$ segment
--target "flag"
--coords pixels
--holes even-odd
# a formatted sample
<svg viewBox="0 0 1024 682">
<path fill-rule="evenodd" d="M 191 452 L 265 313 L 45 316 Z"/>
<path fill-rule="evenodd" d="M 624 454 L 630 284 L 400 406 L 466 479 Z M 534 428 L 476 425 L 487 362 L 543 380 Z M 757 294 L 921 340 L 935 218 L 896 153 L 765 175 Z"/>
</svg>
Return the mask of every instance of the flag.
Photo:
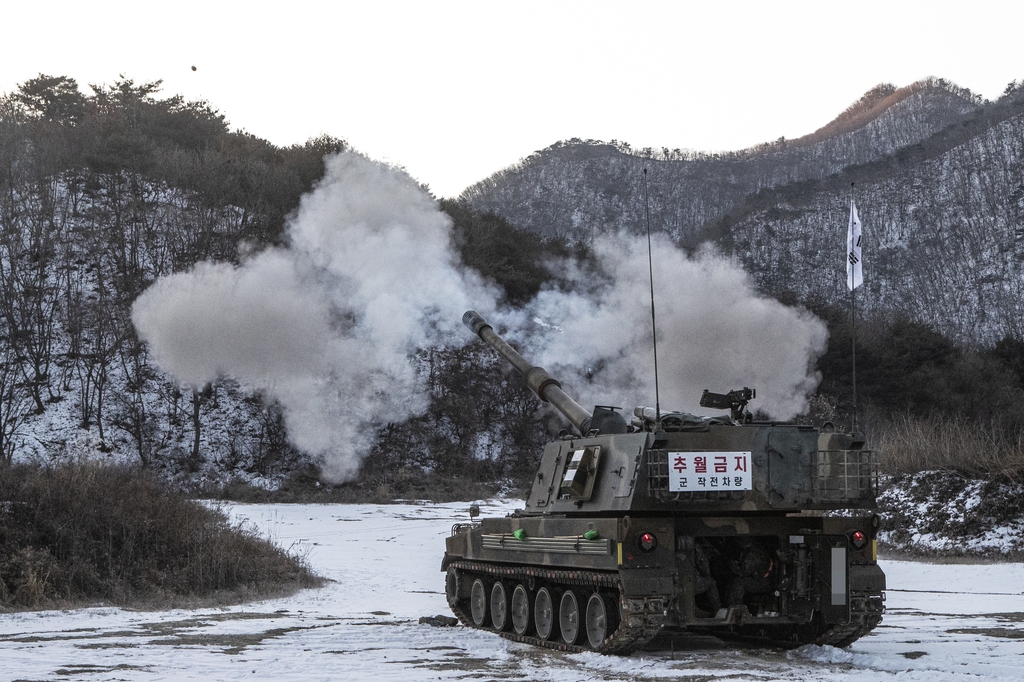
<svg viewBox="0 0 1024 682">
<path fill-rule="evenodd" d="M 851 197 L 851 204 L 847 243 L 848 248 L 847 267 L 847 281 L 848 287 L 851 291 L 863 284 L 862 265 L 861 236 L 861 225 L 853 199 Z"/>
</svg>

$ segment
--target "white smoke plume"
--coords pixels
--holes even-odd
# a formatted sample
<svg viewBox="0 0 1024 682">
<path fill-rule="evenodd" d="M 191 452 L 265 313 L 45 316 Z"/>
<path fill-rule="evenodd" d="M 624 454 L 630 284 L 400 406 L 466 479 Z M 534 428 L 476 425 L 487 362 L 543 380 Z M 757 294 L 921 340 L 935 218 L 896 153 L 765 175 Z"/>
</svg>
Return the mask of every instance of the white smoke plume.
<svg viewBox="0 0 1024 682">
<path fill-rule="evenodd" d="M 822 322 L 806 311 L 789 307 L 755 292 L 744 270 L 708 250 L 691 259 L 662 236 L 653 236 L 653 262 L 658 333 L 659 388 L 662 408 L 707 414 L 698 404 L 703 388 L 718 393 L 747 386 L 757 389 L 757 400 L 749 406 L 779 419 L 787 419 L 803 412 L 819 378 L 812 368 L 827 344 L 827 330 Z M 593 246 L 604 277 L 567 266 L 562 273 L 572 284 L 566 289 L 542 291 L 526 313 L 509 320 L 509 325 L 523 325 L 526 319 L 535 318 L 555 327 L 527 336 L 533 362 L 548 368 L 585 407 L 598 404 L 654 406 L 655 396 L 651 325 L 650 282 L 646 241 L 637 237 L 611 236 L 597 239 Z"/>
<path fill-rule="evenodd" d="M 133 322 L 161 367 L 182 382 L 197 387 L 226 375 L 263 390 L 282 404 L 289 440 L 299 449 L 324 458 L 324 479 L 338 482 L 352 476 L 374 440 L 377 425 L 403 420 L 426 410 L 427 398 L 411 358 L 417 349 L 464 343 L 470 340 L 460 324 L 466 308 L 493 309 L 495 293 L 471 271 L 464 270 L 451 243 L 450 220 L 408 175 L 351 153 L 327 158 L 325 178 L 302 200 L 296 217 L 288 223 L 288 248 L 269 248 L 236 265 L 199 263 L 192 270 L 162 278 L 142 294 L 133 305 Z"/>
<path fill-rule="evenodd" d="M 416 350 L 472 342 L 461 322 L 463 312 L 472 307 L 508 329 L 510 337 L 524 339 L 524 356 L 549 369 L 582 404 L 654 405 L 646 242 L 634 237 L 604 237 L 594 242 L 601 277 L 565 262 L 558 267 L 571 287 L 546 289 L 525 309 L 495 312 L 496 291 L 461 264 L 451 242 L 451 221 L 408 175 L 352 153 L 327 158 L 325 178 L 305 197 L 287 228 L 287 246 L 255 253 L 238 265 L 201 263 L 188 271 L 159 279 L 133 305 L 133 322 L 161 367 L 182 382 L 197 388 L 226 375 L 263 391 L 282 405 L 289 439 L 298 449 L 323 458 L 322 476 L 332 482 L 354 476 L 381 424 L 401 421 L 425 411 L 429 398 L 413 363 Z M 756 406 L 781 419 L 801 412 L 818 379 L 811 370 L 827 339 L 824 325 L 809 314 L 756 294 L 742 270 L 710 252 L 690 259 L 663 237 L 654 237 L 654 273 L 658 307 L 661 401 L 663 408 L 702 413 L 697 404 L 703 387 L 719 392 L 748 385 L 759 390 Z M 556 326 L 535 325 L 535 318 Z"/>
</svg>

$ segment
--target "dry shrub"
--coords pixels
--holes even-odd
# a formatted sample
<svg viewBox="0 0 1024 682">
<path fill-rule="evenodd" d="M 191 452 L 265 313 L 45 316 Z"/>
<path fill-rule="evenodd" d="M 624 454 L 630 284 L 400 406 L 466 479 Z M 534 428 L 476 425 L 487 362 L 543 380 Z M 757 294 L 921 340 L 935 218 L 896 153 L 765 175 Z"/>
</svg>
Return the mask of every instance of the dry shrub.
<svg viewBox="0 0 1024 682">
<path fill-rule="evenodd" d="M 880 465 L 883 472 L 894 475 L 936 470 L 958 471 L 968 475 L 1003 475 L 1015 481 L 1020 480 L 1024 469 L 1024 434 L 1020 430 L 983 423 L 958 416 L 931 416 L 923 417 L 903 414 L 876 424 L 872 430 L 872 448 L 880 452 Z"/>
<path fill-rule="evenodd" d="M 45 602 L 48 593 L 52 592 L 54 584 L 59 580 L 60 568 L 47 548 L 39 549 L 31 547 L 22 547 L 10 552 L 4 552 L 4 556 L 0 563 L 0 574 L 3 578 L 0 582 L 0 603 L 12 603 L 35 608 Z"/>
<path fill-rule="evenodd" d="M 23 607 L 102 600 L 123 605 L 182 598 L 207 598 L 217 594 L 221 600 L 232 601 L 230 594 L 251 595 L 269 594 L 284 588 L 320 584 L 301 558 L 292 556 L 256 534 L 255 530 L 233 527 L 219 508 L 207 506 L 169 491 L 145 471 L 129 467 L 71 464 L 42 468 L 23 466 L 0 468 L 0 605 Z"/>
</svg>

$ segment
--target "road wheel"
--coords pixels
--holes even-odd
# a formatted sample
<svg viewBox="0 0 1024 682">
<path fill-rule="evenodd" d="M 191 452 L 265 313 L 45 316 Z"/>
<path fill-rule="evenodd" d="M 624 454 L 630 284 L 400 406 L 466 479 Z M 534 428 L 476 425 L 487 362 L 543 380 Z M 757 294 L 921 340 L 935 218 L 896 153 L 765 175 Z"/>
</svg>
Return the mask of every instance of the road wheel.
<svg viewBox="0 0 1024 682">
<path fill-rule="evenodd" d="M 446 574 L 446 596 L 450 604 L 455 604 L 458 600 L 458 590 L 459 578 L 457 571 L 454 567 L 449 567 Z"/>
<path fill-rule="evenodd" d="M 555 630 L 555 614 L 553 600 L 550 591 L 545 587 L 538 591 L 535 599 L 534 612 L 535 623 L 537 635 L 541 640 L 547 640 L 551 638 Z"/>
<path fill-rule="evenodd" d="M 587 635 L 591 648 L 598 649 L 612 631 L 614 617 L 612 611 L 614 607 L 609 602 L 608 598 L 599 593 L 594 593 L 588 600 L 586 610 L 586 627 Z"/>
<path fill-rule="evenodd" d="M 491 621 L 495 630 L 501 631 L 506 630 L 510 622 L 509 613 L 509 596 L 505 587 L 502 582 L 496 581 L 492 588 L 490 598 Z"/>
<path fill-rule="evenodd" d="M 487 592 L 483 580 L 478 578 L 474 582 L 471 589 L 471 596 L 470 600 L 471 616 L 474 624 L 478 627 L 484 627 L 487 615 Z"/>
<path fill-rule="evenodd" d="M 559 612 L 559 623 L 562 640 L 568 644 L 575 644 L 579 636 L 580 612 L 578 602 L 576 597 L 572 590 L 565 590 L 560 601 Z"/>
<path fill-rule="evenodd" d="M 512 596 L 511 607 L 511 613 L 513 630 L 520 635 L 524 635 L 528 630 L 530 623 L 530 598 L 526 587 L 522 584 L 518 584 L 515 588 Z"/>
</svg>

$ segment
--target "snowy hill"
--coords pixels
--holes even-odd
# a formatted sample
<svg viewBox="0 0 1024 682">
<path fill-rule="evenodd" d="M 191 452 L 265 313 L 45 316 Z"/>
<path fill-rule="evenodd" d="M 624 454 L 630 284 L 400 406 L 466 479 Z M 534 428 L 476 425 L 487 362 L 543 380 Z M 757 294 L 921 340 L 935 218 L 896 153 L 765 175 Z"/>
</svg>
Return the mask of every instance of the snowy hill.
<svg viewBox="0 0 1024 682">
<path fill-rule="evenodd" d="M 757 380 L 764 411 L 798 415 L 819 383 L 828 327 L 805 312 L 765 298 L 839 301 L 849 181 L 856 180 L 867 245 L 863 305 L 868 311 L 905 310 L 957 340 L 984 343 L 1021 334 L 1020 232 L 1024 213 L 1024 98 L 1019 87 L 990 105 L 942 80 L 872 90 L 830 124 L 808 136 L 729 154 L 702 154 L 576 141 L 557 145 L 470 189 L 465 202 L 436 202 L 403 172 L 343 151 L 345 142 L 327 137 L 285 149 L 228 128 L 223 117 L 204 103 L 156 98 L 157 85 L 122 80 L 85 96 L 70 79 L 39 76 L 0 103 L 0 462 L 92 456 L 139 462 L 187 485 L 241 480 L 270 486 L 305 463 L 335 461 L 332 482 L 359 474 L 371 488 L 427 472 L 453 480 L 520 481 L 531 478 L 543 442 L 562 427 L 499 358 L 470 341 L 458 320 L 468 307 L 478 308 L 589 402 L 635 405 L 651 393 L 645 356 L 647 280 L 637 268 L 635 244 L 602 233 L 642 228 L 642 168 L 649 167 L 653 224 L 687 247 L 708 240 L 722 253 L 693 257 L 656 234 L 658 280 L 679 295 L 661 316 L 677 403 L 707 387 Z M 945 364 L 885 373 L 931 394 L 954 394 L 956 386 L 918 379 L 951 374 Z M 820 421 L 848 418 L 844 386 L 834 381 L 831 395 L 819 390 Z M 984 359 L 1008 394 L 1018 391 L 1013 346 L 1006 357 Z M 991 384 L 971 361 L 949 348 L 948 363 Z M 538 239 L 535 233 L 588 243 L 579 250 Z M 533 233 L 473 207 L 506 213 Z M 897 395 L 901 386 L 886 384 L 876 392 Z M 973 394 L 948 404 L 979 405 Z"/>
<path fill-rule="evenodd" d="M 1024 335 L 1021 320 L 1024 201 L 1024 89 L 1012 85 L 998 102 L 986 103 L 945 81 L 927 80 L 899 90 L 882 86 L 869 92 L 833 122 L 808 136 L 727 154 L 706 154 L 630 149 L 624 145 L 575 140 L 557 144 L 469 188 L 464 196 L 474 207 L 499 213 L 514 223 L 540 233 L 589 242 L 597 233 L 644 230 L 643 169 L 648 168 L 652 229 L 666 231 L 684 247 L 710 241 L 744 267 L 766 294 L 832 302 L 846 300 L 843 260 L 851 181 L 857 183 L 856 196 L 864 229 L 865 287 L 862 301 L 865 311 L 898 312 L 923 322 L 961 342 L 989 344 L 1004 337 Z"/>
<path fill-rule="evenodd" d="M 192 488 L 238 480 L 270 487 L 303 465 L 334 458 L 334 481 L 351 476 L 370 452 L 375 486 L 426 467 L 441 475 L 497 480 L 529 470 L 545 432 L 528 391 L 477 349 L 466 351 L 459 318 L 470 305 L 487 305 L 508 280 L 523 297 L 547 274 L 529 258 L 507 259 L 500 254 L 502 224 L 457 208 L 454 221 L 406 174 L 354 154 L 340 156 L 347 144 L 326 136 L 284 149 L 229 127 L 223 116 L 202 102 L 156 97 L 160 85 L 123 79 L 84 95 L 72 78 L 39 75 L 0 101 L 0 467 L 14 460 L 48 463 L 83 457 L 134 462 Z M 497 281 L 484 282 L 456 253 L 453 221 L 460 227 L 461 245 L 479 261 L 501 260 Z M 344 177 L 325 178 L 326 160 L 349 167 Z"/>
<path fill-rule="evenodd" d="M 790 183 L 821 179 L 851 165 L 879 161 L 900 148 L 915 144 L 960 121 L 977 109 L 980 101 L 968 92 L 940 79 L 926 80 L 898 90 L 889 85 L 876 87 L 829 125 L 798 140 L 781 139 L 739 152 L 709 153 L 662 149 L 633 149 L 624 143 L 575 140 L 558 143 L 469 187 L 461 197 L 478 209 L 497 213 L 518 226 L 546 235 L 586 241 L 600 231 L 642 231 L 644 214 L 642 168 L 649 168 L 652 229 L 666 231 L 679 241 L 690 242 L 753 192 Z"/>
<path fill-rule="evenodd" d="M 761 193 L 721 221 L 706 234 L 756 278 L 762 290 L 773 293 L 792 292 L 801 298 L 817 296 L 834 301 L 848 298 L 842 264 L 852 181 L 863 229 L 865 286 L 858 297 L 865 310 L 897 311 L 919 320 L 961 342 L 990 344 L 1006 336 L 1020 337 L 1024 332 L 1021 321 L 1023 284 L 1020 265 L 1024 255 L 1024 93 L 1019 89 L 979 111 L 961 125 L 934 136 L 924 143 L 903 149 L 884 162 L 853 167 L 822 182 L 786 186 Z"/>
</svg>

